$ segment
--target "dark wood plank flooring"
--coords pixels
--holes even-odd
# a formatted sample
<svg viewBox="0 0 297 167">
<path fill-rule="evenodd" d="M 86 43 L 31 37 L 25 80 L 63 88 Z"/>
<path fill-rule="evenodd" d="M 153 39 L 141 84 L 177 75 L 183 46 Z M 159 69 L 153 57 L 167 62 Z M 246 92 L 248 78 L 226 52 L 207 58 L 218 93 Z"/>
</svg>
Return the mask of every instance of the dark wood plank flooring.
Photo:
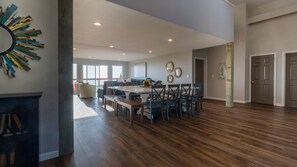
<svg viewBox="0 0 297 167">
<path fill-rule="evenodd" d="M 129 126 L 129 121 L 122 115 L 115 117 L 113 112 L 109 112 L 103 109 L 97 99 L 92 100 L 85 100 L 84 103 L 93 108 L 98 114 L 98 116 L 84 119 L 76 120 L 74 125 L 75 133 L 75 152 L 71 155 L 62 157 L 40 163 L 40 167 L 102 167 L 125 166 L 129 167 L 156 166 L 175 166 L 182 167 L 187 166 L 200 167 L 205 166 L 209 167 L 214 166 L 248 166 L 252 167 L 261 166 L 288 166 L 297 167 L 297 109 L 289 109 L 257 104 L 238 104 L 233 108 L 226 108 L 222 102 L 208 100 L 203 103 L 204 110 L 201 112 L 189 117 L 186 114 L 180 121 L 173 113 L 170 121 L 164 122 L 160 119 L 151 124 L 146 118 L 144 124 L 136 120 L 133 128 Z"/>
</svg>

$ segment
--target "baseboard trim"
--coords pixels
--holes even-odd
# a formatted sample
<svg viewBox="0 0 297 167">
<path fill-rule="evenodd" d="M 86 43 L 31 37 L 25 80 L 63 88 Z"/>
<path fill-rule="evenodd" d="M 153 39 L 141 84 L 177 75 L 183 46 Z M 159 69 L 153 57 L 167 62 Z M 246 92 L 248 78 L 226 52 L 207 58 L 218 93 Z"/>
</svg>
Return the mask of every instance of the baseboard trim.
<svg viewBox="0 0 297 167">
<path fill-rule="evenodd" d="M 275 106 L 282 107 L 286 107 L 285 106 L 284 104 L 277 103 L 275 104 L 273 105 Z"/>
<path fill-rule="evenodd" d="M 39 155 L 39 160 L 40 162 L 43 161 L 58 157 L 59 156 L 59 152 L 57 151 L 54 151 L 45 153 Z"/>
<path fill-rule="evenodd" d="M 224 98 L 208 97 L 206 99 L 216 100 L 221 101 L 226 101 L 226 99 Z M 248 103 L 248 101 L 236 100 L 233 101 L 236 103 L 240 103 L 244 104 Z"/>
<path fill-rule="evenodd" d="M 234 100 L 235 103 L 239 103 L 243 104 L 250 103 L 248 101 L 236 100 Z"/>
<path fill-rule="evenodd" d="M 227 100 L 223 98 L 209 97 L 204 98 L 206 99 L 215 100 L 221 101 L 225 101 Z"/>
</svg>

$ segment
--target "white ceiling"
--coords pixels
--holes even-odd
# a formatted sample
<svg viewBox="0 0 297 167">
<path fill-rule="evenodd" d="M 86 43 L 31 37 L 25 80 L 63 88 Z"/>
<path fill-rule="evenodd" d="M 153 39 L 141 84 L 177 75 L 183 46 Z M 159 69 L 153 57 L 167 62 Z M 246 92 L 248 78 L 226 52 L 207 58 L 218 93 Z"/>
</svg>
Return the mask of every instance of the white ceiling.
<svg viewBox="0 0 297 167">
<path fill-rule="evenodd" d="M 160 56 L 175 53 L 225 44 L 227 41 L 221 39 L 216 37 L 198 32 L 145 14 L 120 6 L 104 0 L 74 0 L 74 47 L 77 48 L 74 52 L 74 57 L 85 58 L 111 60 L 132 61 L 156 56 Z M 103 26 L 97 27 L 92 24 L 95 22 L 100 22 Z M 174 41 L 170 43 L 166 40 L 171 37 Z M 154 52 L 151 54 L 147 53 L 150 49 Z M 109 48 L 110 44 L 114 46 L 114 49 Z"/>
</svg>

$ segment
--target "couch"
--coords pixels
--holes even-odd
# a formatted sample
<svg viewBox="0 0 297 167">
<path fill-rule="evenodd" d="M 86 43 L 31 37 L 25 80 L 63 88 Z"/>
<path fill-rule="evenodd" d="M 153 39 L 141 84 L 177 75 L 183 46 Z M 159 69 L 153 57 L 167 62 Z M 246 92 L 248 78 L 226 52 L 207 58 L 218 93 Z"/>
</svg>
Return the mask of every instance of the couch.
<svg viewBox="0 0 297 167">
<path fill-rule="evenodd" d="M 96 97 L 96 87 L 95 85 L 91 85 L 87 83 L 78 83 L 77 86 L 77 95 L 81 98 L 91 98 Z"/>
</svg>

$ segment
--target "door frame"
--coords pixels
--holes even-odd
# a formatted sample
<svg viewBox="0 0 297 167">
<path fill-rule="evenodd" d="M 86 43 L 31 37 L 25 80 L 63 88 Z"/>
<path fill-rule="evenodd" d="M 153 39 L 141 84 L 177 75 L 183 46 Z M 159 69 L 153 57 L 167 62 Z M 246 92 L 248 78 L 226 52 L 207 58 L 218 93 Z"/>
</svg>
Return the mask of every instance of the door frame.
<svg viewBox="0 0 297 167">
<path fill-rule="evenodd" d="M 283 83 L 282 92 L 282 102 L 281 106 L 285 107 L 286 105 L 286 69 L 287 65 L 286 63 L 287 59 L 285 58 L 287 58 L 287 54 L 293 53 L 297 53 L 297 50 L 292 50 L 288 51 L 283 51 L 282 54 L 282 85 Z"/>
<path fill-rule="evenodd" d="M 249 56 L 249 102 L 251 102 L 251 91 L 252 93 L 251 86 L 252 88 L 251 83 L 252 67 L 252 57 L 262 56 L 273 55 L 274 59 L 274 89 L 273 87 L 274 91 L 273 89 L 274 92 L 273 105 L 276 105 L 276 79 L 277 81 L 276 76 L 276 68 L 277 70 L 276 63 L 276 53 L 262 53 L 260 54 L 253 54 Z"/>
<path fill-rule="evenodd" d="M 194 68 L 193 75 L 194 73 L 193 77 L 194 75 L 193 79 L 193 83 L 195 82 L 196 78 L 196 60 L 204 60 L 204 79 L 203 77 L 204 83 L 204 93 L 203 91 L 204 98 L 207 98 L 207 77 L 208 79 L 207 74 L 207 58 L 194 57 Z"/>
</svg>

